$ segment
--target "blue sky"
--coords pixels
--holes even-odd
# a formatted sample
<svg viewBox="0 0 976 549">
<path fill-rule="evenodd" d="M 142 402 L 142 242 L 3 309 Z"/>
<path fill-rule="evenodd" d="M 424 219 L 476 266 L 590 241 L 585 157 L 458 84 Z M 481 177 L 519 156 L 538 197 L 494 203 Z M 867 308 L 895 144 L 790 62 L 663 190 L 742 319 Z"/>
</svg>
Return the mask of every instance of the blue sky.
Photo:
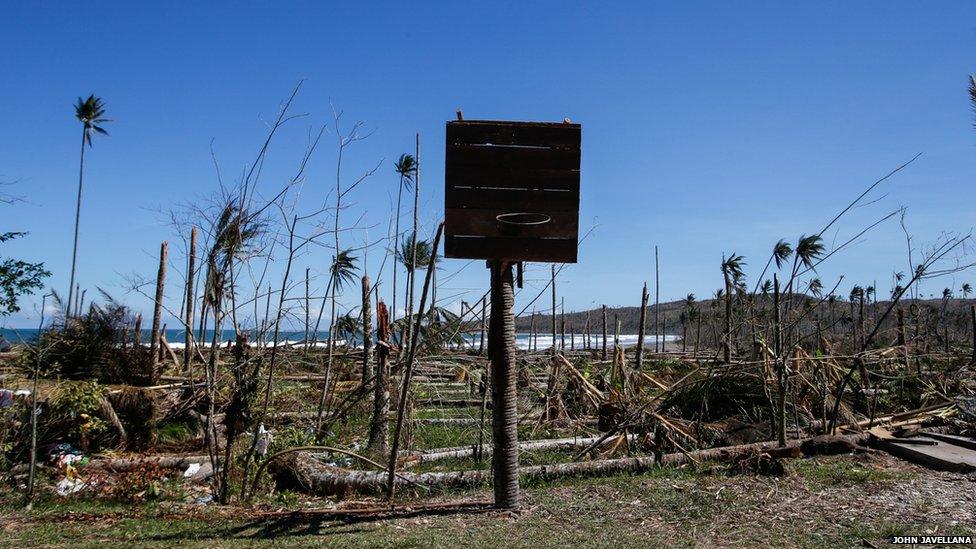
<svg viewBox="0 0 976 549">
<path fill-rule="evenodd" d="M 201 203 L 217 189 L 210 143 L 228 181 L 253 157 L 278 106 L 300 79 L 305 81 L 294 110 L 309 115 L 292 123 L 274 146 L 262 178 L 268 193 L 292 173 L 310 128 L 328 119 L 333 105 L 374 132 L 344 160 L 348 178 L 382 161 L 377 174 L 350 196 L 349 218 L 365 214 L 373 237 L 382 234 L 396 184 L 391 162 L 412 149 L 415 131 L 422 135 L 422 221 L 428 234 L 442 214 L 444 124 L 460 106 L 471 119 L 573 120 L 583 124 L 581 228 L 594 230 L 581 247 L 579 264 L 565 268 L 559 283 L 569 309 L 638 303 L 641 283 L 653 278 L 653 245 L 661 247 L 661 300 L 710 295 L 722 283 L 718 268 L 723 252 L 745 254 L 750 277 L 756 277 L 776 240 L 814 232 L 872 181 L 920 152 L 921 159 L 878 189 L 876 202 L 852 212 L 826 240 L 840 242 L 888 211 L 907 205 L 907 221 L 920 246 L 945 231 L 969 232 L 974 223 L 973 178 L 976 173 L 976 132 L 966 92 L 967 75 L 976 72 L 976 4 L 969 2 L 822 2 L 801 4 L 774 2 L 593 3 L 548 2 L 376 4 L 278 3 L 174 3 L 161 8 L 142 3 L 7 3 L 0 26 L 3 126 L 0 136 L 0 179 L 17 183 L 4 189 L 27 201 L 0 209 L 0 230 L 27 230 L 31 236 L 0 248 L 1 256 L 43 261 L 54 273 L 49 285 L 64 293 L 68 277 L 80 130 L 71 108 L 76 96 L 96 93 L 108 106 L 110 138 L 99 138 L 88 155 L 78 278 L 91 296 L 96 285 L 147 311 L 149 300 L 124 291 L 126 276 L 152 276 L 160 240 L 171 241 L 172 270 L 182 269 L 179 240 L 160 212 L 180 203 Z M 876 281 L 882 296 L 890 287 L 891 272 L 906 269 L 905 242 L 897 223 L 888 222 L 819 269 L 826 286 L 843 273 L 841 292 Z M 449 260 L 443 266 L 444 298 L 479 298 L 489 282 L 483 264 Z M 324 198 L 334 180 L 334 132 L 310 163 L 302 197 Z M 332 252 L 324 248 L 299 259 L 298 271 L 324 272 Z M 23 312 L 0 322 L 13 327 L 34 325 L 38 300 L 26 299 Z M 972 272 L 928 283 L 925 294 L 976 280 Z M 540 286 L 548 266 L 532 265 L 520 305 Z M 359 231 L 342 237 L 357 245 L 366 237 Z M 174 282 L 166 297 L 176 304 L 179 291 Z M 375 272 L 380 254 L 374 251 L 368 264 Z"/>
</svg>

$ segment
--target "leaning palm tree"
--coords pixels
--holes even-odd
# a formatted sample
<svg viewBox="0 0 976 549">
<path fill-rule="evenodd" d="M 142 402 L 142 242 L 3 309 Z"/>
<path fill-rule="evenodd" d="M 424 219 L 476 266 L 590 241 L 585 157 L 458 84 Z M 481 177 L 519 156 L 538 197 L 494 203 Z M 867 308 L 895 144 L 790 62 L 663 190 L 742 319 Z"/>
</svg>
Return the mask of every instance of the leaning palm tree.
<svg viewBox="0 0 976 549">
<path fill-rule="evenodd" d="M 399 252 L 399 228 L 402 194 L 405 188 L 408 192 L 412 190 L 413 183 L 418 165 L 415 157 L 409 154 L 402 154 L 399 158 L 394 167 L 396 172 L 400 177 L 397 199 L 394 227 L 394 240 L 392 249 L 395 255 Z M 396 317 L 397 275 L 397 268 L 395 263 L 393 269 L 392 291 L 393 295 L 391 312 L 392 316 L 390 320 L 395 321 Z"/>
<path fill-rule="evenodd" d="M 108 135 L 108 132 L 100 125 L 110 121 L 104 117 L 105 113 L 105 106 L 103 100 L 91 95 L 86 100 L 79 97 L 75 105 L 75 116 L 83 125 L 82 141 L 80 155 L 79 178 L 77 198 L 72 258 L 66 316 L 70 316 L 70 309 L 73 301 L 80 220 L 80 212 L 83 184 L 85 144 L 92 148 L 92 137 L 93 133 Z"/>
<path fill-rule="evenodd" d="M 356 280 L 357 258 L 352 255 L 352 250 L 347 249 L 339 252 L 333 259 L 333 263 L 330 267 L 330 275 L 336 288 L 341 290 L 347 285 Z"/>
<path fill-rule="evenodd" d="M 973 292 L 972 287 L 969 283 L 964 283 L 961 288 L 961 291 L 964 299 L 968 298 L 968 295 Z"/>
<path fill-rule="evenodd" d="M 777 268 L 777 269 L 781 268 L 783 263 L 792 255 L 793 249 L 787 241 L 780 239 L 774 247 L 773 255 Z"/>
</svg>

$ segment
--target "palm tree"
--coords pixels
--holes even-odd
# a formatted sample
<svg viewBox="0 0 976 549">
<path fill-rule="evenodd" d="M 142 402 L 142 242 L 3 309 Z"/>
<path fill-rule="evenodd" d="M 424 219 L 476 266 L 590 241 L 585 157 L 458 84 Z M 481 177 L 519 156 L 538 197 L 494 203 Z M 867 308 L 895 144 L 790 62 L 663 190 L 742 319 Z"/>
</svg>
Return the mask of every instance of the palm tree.
<svg viewBox="0 0 976 549">
<path fill-rule="evenodd" d="M 728 258 L 723 258 L 721 266 L 721 271 L 723 275 L 725 286 L 725 338 L 724 359 L 726 363 L 731 363 L 732 331 L 732 303 L 731 305 L 733 286 L 739 285 L 744 276 L 742 268 L 745 264 L 743 256 L 737 255 L 733 252 Z"/>
<path fill-rule="evenodd" d="M 793 254 L 793 250 L 789 243 L 782 239 L 777 242 L 774 248 L 773 254 L 777 268 L 777 269 L 781 268 L 783 263 Z"/>
<path fill-rule="evenodd" d="M 400 218 L 402 194 L 405 187 L 408 191 L 412 190 L 414 178 L 418 167 L 415 157 L 409 154 L 402 154 L 399 158 L 394 167 L 400 179 L 397 198 L 397 203 L 395 216 L 394 239 L 392 250 L 396 255 L 399 251 L 399 224 Z M 396 266 L 394 263 L 392 289 L 393 293 L 391 315 L 392 313 L 391 322 L 396 320 L 397 273 Z"/>
<path fill-rule="evenodd" d="M 414 277 L 416 269 L 425 269 L 430 265 L 433 255 L 433 251 L 431 242 L 426 240 L 418 240 L 414 233 L 410 238 L 406 239 L 401 243 L 400 248 L 397 252 L 397 260 L 402 263 L 407 272 L 410 279 Z M 409 301 L 409 285 L 405 290 L 406 297 Z M 406 316 L 410 316 L 410 310 Z M 407 327 L 409 330 L 409 321 Z"/>
<path fill-rule="evenodd" d="M 333 257 L 333 262 L 330 268 L 330 275 L 336 288 L 341 290 L 348 284 L 353 283 L 356 279 L 356 264 L 359 259 L 352 255 L 352 250 L 347 249 L 342 251 L 336 256 Z"/>
<path fill-rule="evenodd" d="M 963 299 L 966 299 L 971 292 L 972 294 L 972 286 L 968 283 L 964 283 L 961 288 L 961 291 L 963 295 Z"/>
<path fill-rule="evenodd" d="M 108 136 L 108 132 L 100 125 L 110 121 L 104 118 L 105 112 L 105 106 L 103 101 L 92 94 L 86 100 L 79 97 L 75 105 L 75 116 L 83 125 L 82 141 L 80 155 L 79 178 L 77 198 L 72 260 L 67 304 L 66 317 L 70 311 L 75 283 L 76 264 L 80 221 L 80 212 L 83 184 L 85 144 L 92 148 L 92 134 L 96 133 Z"/>
<path fill-rule="evenodd" d="M 822 290 L 823 288 L 821 280 L 819 278 L 815 278 L 810 281 L 809 286 L 809 290 L 813 295 L 819 299 L 822 295 Z"/>
<path fill-rule="evenodd" d="M 822 242 L 822 238 L 818 235 L 813 235 L 807 236 L 801 235 L 800 239 L 796 248 L 796 256 L 806 269 L 813 269 L 816 262 L 825 252 L 825 247 Z"/>
<path fill-rule="evenodd" d="M 317 336 L 324 311 L 326 302 L 331 294 L 334 285 L 336 289 L 343 289 L 346 285 L 351 283 L 356 280 L 356 271 L 358 258 L 352 255 L 352 250 L 341 250 L 337 255 L 333 257 L 329 268 L 330 276 L 322 301 L 315 325 L 312 332 L 312 337 L 313 347 L 317 340 Z M 333 321 L 335 320 L 335 299 L 333 299 L 331 314 Z"/>
</svg>

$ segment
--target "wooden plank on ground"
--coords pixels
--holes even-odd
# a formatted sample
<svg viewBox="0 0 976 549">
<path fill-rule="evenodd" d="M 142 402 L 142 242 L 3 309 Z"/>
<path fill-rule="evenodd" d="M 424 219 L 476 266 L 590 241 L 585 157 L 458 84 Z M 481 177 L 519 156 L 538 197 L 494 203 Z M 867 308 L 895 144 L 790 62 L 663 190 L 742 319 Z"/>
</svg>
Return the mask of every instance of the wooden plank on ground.
<svg viewBox="0 0 976 549">
<path fill-rule="evenodd" d="M 976 451 L 976 441 L 972 438 L 955 435 L 930 432 L 923 432 L 921 434 L 922 436 L 937 440 L 941 442 L 963 447 L 971 450 Z"/>
<path fill-rule="evenodd" d="M 940 470 L 965 473 L 976 471 L 976 451 L 951 444 L 938 441 L 933 438 L 923 437 L 912 437 L 912 440 L 928 440 L 936 443 L 932 445 L 901 444 L 891 439 L 885 439 L 872 436 L 869 442 L 871 446 L 882 450 L 895 456 L 920 465 Z"/>
</svg>

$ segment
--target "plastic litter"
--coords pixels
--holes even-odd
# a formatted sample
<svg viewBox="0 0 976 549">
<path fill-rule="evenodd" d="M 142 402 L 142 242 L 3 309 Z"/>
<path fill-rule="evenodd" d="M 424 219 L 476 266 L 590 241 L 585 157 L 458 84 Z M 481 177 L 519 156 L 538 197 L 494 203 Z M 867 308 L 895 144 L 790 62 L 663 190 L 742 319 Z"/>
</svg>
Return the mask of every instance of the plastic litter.
<svg viewBox="0 0 976 549">
<path fill-rule="evenodd" d="M 258 431 L 258 438 L 255 446 L 255 450 L 258 455 L 262 456 L 266 455 L 273 440 L 273 434 L 265 428 L 264 424 L 260 424 Z"/>
<path fill-rule="evenodd" d="M 56 486 L 56 491 L 58 495 L 63 496 L 69 495 L 83 490 L 88 485 L 83 481 L 76 478 L 63 478 Z"/>
<path fill-rule="evenodd" d="M 191 463 L 183 474 L 183 478 L 189 478 L 194 476 L 200 471 L 201 467 L 201 463 Z"/>
</svg>

